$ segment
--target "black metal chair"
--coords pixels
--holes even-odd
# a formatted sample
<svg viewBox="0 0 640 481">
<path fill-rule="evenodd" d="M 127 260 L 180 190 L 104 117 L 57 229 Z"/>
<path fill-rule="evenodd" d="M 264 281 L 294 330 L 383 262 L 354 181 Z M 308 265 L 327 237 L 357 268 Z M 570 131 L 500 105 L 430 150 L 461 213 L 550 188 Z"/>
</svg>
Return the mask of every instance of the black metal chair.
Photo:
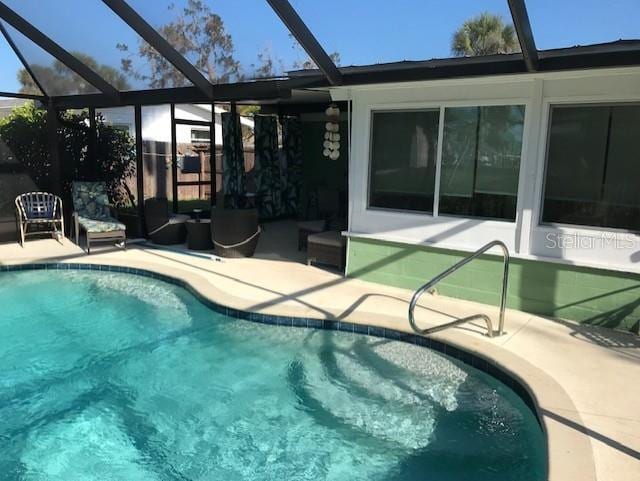
<svg viewBox="0 0 640 481">
<path fill-rule="evenodd" d="M 171 214 L 169 210 L 169 204 L 167 198 L 154 198 L 145 200 L 144 206 L 145 214 L 145 221 L 148 235 L 153 243 L 161 245 L 168 245 L 184 243 L 186 238 L 186 221 L 190 219 L 189 215 L 180 214 Z"/>
</svg>

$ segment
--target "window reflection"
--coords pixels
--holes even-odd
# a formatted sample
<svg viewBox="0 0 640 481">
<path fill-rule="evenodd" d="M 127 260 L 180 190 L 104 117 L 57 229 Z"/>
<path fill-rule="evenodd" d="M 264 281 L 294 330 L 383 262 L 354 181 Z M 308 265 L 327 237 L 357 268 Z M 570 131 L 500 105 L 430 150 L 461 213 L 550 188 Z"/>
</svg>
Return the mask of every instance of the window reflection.
<svg viewBox="0 0 640 481">
<path fill-rule="evenodd" d="M 524 119 L 524 106 L 488 106 L 475 107 L 445 108 L 445 117 L 440 189 L 439 212 L 445 214 L 508 220 L 515 220 L 518 182 Z"/>
<path fill-rule="evenodd" d="M 439 109 L 419 111 L 373 112 L 372 120 L 371 164 L 370 183 L 370 207 L 377 207 L 432 212 L 433 206 L 439 118 Z"/>
<path fill-rule="evenodd" d="M 573 224 L 626 229 L 640 231 L 640 190 L 637 186 L 637 180 L 640 176 L 640 143 L 637 136 L 640 131 L 640 105 L 592 105 L 557 107 L 552 109 L 547 160 L 543 214 L 543 222 Z"/>
</svg>

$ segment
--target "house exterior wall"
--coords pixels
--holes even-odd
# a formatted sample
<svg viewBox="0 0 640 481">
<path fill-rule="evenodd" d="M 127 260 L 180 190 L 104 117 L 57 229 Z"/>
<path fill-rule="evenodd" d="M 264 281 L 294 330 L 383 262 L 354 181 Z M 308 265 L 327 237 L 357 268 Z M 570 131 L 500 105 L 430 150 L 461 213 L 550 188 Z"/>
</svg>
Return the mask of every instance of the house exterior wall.
<svg viewBox="0 0 640 481">
<path fill-rule="evenodd" d="M 168 104 L 154 106 L 143 106 L 141 111 L 142 115 L 142 136 L 145 141 L 165 142 L 171 143 L 171 119 L 170 108 Z M 134 113 L 134 107 L 117 107 L 113 108 L 98 109 L 98 112 L 103 114 L 106 122 L 111 124 L 128 125 L 130 136 L 135 136 Z M 195 104 L 175 104 L 175 120 L 191 120 L 211 122 L 211 114 L 210 107 L 206 105 L 202 106 Z M 176 138 L 178 143 L 191 143 L 191 129 L 205 129 L 206 127 L 178 124 L 176 130 Z M 222 137 L 221 114 L 224 110 L 216 106 L 215 141 L 217 146 L 222 146 Z M 253 130 L 253 120 L 245 117 L 241 117 L 242 124 Z"/>
<path fill-rule="evenodd" d="M 171 122 L 170 109 L 168 105 L 161 105 L 157 106 L 142 106 L 142 135 L 144 140 L 171 143 Z M 128 125 L 130 136 L 135 136 L 134 113 L 133 107 L 119 107 L 98 110 L 104 115 L 106 122 L 111 124 Z M 211 112 L 194 105 L 186 104 L 180 104 L 175 106 L 176 119 L 204 121 L 211 121 Z M 201 129 L 205 127 L 178 124 L 176 130 L 176 138 L 178 143 L 191 143 L 191 129 Z M 220 115 L 216 113 L 216 145 L 222 145 L 222 133 Z"/>
<path fill-rule="evenodd" d="M 627 68 L 540 74 L 533 74 L 340 88 L 331 91 L 335 100 L 352 100 L 351 157 L 349 169 L 349 211 L 347 275 L 414 289 L 468 253 L 495 239 L 505 242 L 513 256 L 511 278 L 510 305 L 527 311 L 585 322 L 591 322 L 637 330 L 639 314 L 637 304 L 640 293 L 640 237 L 637 232 L 564 225 L 543 225 L 540 221 L 549 114 L 551 105 L 617 102 L 640 102 L 640 68 Z M 518 189 L 516 222 L 508 222 L 373 208 L 368 207 L 371 114 L 377 110 L 441 108 L 441 125 L 443 107 L 462 106 L 509 105 L 526 105 Z M 488 256 L 489 260 L 472 263 L 441 286 L 444 293 L 457 297 L 492 303 L 497 301 L 499 269 L 495 267 L 484 269 L 481 265 L 500 266 L 500 257 Z"/>
</svg>

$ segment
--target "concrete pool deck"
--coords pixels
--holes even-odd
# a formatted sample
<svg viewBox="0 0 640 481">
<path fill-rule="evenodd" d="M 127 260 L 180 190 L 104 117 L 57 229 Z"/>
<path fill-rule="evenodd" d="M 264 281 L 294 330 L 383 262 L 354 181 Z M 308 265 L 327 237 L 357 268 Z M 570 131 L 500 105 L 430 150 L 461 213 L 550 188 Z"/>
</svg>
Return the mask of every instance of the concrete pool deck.
<svg viewBox="0 0 640 481">
<path fill-rule="evenodd" d="M 587 480 L 637 481 L 640 477 L 640 336 L 540 317 L 509 309 L 505 324 L 507 334 L 492 340 L 483 335 L 484 327 L 480 323 L 440 332 L 433 337 L 483 357 L 499 365 L 520 379 L 531 389 L 549 439 L 550 479 L 554 481 Z M 294 244 L 282 246 L 273 229 L 268 227 L 256 258 L 213 260 L 210 255 L 132 245 L 127 251 L 98 248 L 90 257 L 66 238 L 62 244 L 50 239 L 28 241 L 23 249 L 17 244 L 0 244 L 0 265 L 40 262 L 61 262 L 107 264 L 145 269 L 184 280 L 202 295 L 218 303 L 243 310 L 302 317 L 329 318 L 409 331 L 406 315 L 411 291 L 345 278 L 337 274 L 301 263 L 302 256 L 296 253 Z M 421 325 L 435 325 L 447 320 L 481 312 L 496 317 L 497 308 L 465 301 L 430 295 L 424 297 L 416 317 Z"/>
</svg>

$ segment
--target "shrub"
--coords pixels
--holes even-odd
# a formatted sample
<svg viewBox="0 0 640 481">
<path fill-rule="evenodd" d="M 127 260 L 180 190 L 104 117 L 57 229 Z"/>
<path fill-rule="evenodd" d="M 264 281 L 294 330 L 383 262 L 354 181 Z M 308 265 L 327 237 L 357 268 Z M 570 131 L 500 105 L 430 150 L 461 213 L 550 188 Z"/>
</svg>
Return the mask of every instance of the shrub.
<svg viewBox="0 0 640 481">
<path fill-rule="evenodd" d="M 71 182 L 75 180 L 106 182 L 111 200 L 118 206 L 134 206 L 136 201 L 125 181 L 136 174 L 136 166 L 135 143 L 129 133 L 106 124 L 103 117 L 98 115 L 96 121 L 96 130 L 95 149 L 90 148 L 89 115 L 87 111 L 67 111 L 60 114 L 60 127 L 58 131 L 63 187 L 64 195 L 68 198 Z M 15 157 L 25 167 L 38 187 L 51 190 L 52 165 L 47 132 L 47 116 L 44 110 L 37 108 L 30 102 L 21 107 L 17 108 L 7 117 L 0 120 L 0 136 Z"/>
</svg>

